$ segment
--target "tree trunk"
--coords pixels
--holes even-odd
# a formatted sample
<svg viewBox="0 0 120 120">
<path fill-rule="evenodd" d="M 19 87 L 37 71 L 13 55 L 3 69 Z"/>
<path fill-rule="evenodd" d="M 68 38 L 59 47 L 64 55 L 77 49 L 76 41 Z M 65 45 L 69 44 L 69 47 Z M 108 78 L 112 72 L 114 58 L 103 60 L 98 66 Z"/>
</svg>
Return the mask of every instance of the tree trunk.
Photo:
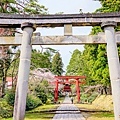
<svg viewBox="0 0 120 120">
<path fill-rule="evenodd" d="M 103 86 L 104 94 L 107 95 L 107 87 L 105 86 Z"/>
<path fill-rule="evenodd" d="M 3 98 L 5 94 L 5 90 L 6 78 L 7 77 L 3 76 L 2 81 L 2 93 L 1 97 Z"/>
<path fill-rule="evenodd" d="M 109 86 L 108 94 L 111 95 L 112 95 L 112 91 L 111 84 Z"/>
<path fill-rule="evenodd" d="M 5 94 L 5 90 L 6 78 L 6 67 L 5 60 L 3 60 L 3 71 L 2 84 L 2 98 L 3 98 Z"/>
<path fill-rule="evenodd" d="M 3 70 L 2 83 L 1 93 L 1 97 L 3 97 L 5 94 L 5 87 L 6 81 L 7 71 L 5 63 L 6 61 L 3 59 L 8 57 L 6 56 L 8 56 L 6 51 L 8 50 L 9 46 L 4 46 L 0 46 L 1 47 L 0 54 L 0 55 L 3 60 Z M 13 29 L 9 28 L 0 28 L 0 36 L 11 36 L 15 34 L 12 32 L 14 32 Z"/>
<path fill-rule="evenodd" d="M 103 87 L 101 85 L 98 91 L 100 95 L 103 95 Z"/>
</svg>

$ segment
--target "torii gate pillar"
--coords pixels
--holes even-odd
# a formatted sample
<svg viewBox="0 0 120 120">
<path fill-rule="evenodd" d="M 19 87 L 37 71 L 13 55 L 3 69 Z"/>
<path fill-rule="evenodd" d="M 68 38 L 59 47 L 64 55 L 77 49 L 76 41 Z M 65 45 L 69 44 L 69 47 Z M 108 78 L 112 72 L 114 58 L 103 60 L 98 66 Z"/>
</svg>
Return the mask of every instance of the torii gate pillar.
<svg viewBox="0 0 120 120">
<path fill-rule="evenodd" d="M 112 94 L 113 100 L 114 110 L 115 120 L 120 120 L 120 67 L 118 54 L 116 42 L 115 37 L 115 32 L 114 28 L 117 24 L 113 21 L 110 21 L 102 23 L 101 27 L 104 27 L 105 34 L 106 38 L 107 46 L 107 53 L 109 68 L 111 82 L 112 90 Z"/>
<path fill-rule="evenodd" d="M 80 90 L 79 83 L 79 79 L 76 79 L 76 91 L 78 103 L 80 102 Z"/>
<path fill-rule="evenodd" d="M 28 87 L 28 83 L 29 75 L 30 67 L 31 51 L 32 49 L 31 40 L 33 32 L 35 29 L 32 23 L 23 23 L 21 26 L 23 31 L 22 44 L 21 48 L 20 61 L 19 66 L 18 77 L 16 91 L 15 98 L 14 111 L 13 120 L 24 120 L 25 112 L 26 104 L 26 100 Z"/>
<path fill-rule="evenodd" d="M 55 85 L 56 83 L 56 86 L 54 92 L 54 102 L 57 102 L 58 98 L 58 80 L 57 78 Z"/>
</svg>

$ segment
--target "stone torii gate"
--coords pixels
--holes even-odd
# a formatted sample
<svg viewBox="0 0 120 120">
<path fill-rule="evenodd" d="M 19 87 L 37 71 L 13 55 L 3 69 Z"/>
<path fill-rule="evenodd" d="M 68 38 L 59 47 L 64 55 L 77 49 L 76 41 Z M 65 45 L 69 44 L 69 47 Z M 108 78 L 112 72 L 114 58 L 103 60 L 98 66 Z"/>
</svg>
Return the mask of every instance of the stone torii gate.
<svg viewBox="0 0 120 120">
<path fill-rule="evenodd" d="M 31 41 L 32 35 L 35 30 L 35 28 L 34 23 L 38 27 L 64 27 L 64 35 L 65 35 L 70 38 L 72 37 L 73 38 L 72 33 L 72 26 L 100 26 L 104 29 L 105 33 L 105 43 L 107 43 L 107 53 L 109 68 L 111 83 L 112 88 L 112 92 L 114 108 L 115 120 L 120 120 L 120 92 L 119 94 L 120 88 L 120 67 L 117 48 L 116 42 L 116 38 L 117 40 L 120 38 L 116 37 L 114 27 L 118 26 L 116 24 L 120 25 L 120 13 L 118 12 L 116 13 L 109 13 L 87 14 L 83 14 L 55 15 L 30 15 L 32 16 L 26 15 L 22 15 L 0 14 L 0 27 L 5 28 L 19 28 L 21 27 L 23 31 L 22 40 L 20 60 L 17 87 L 16 91 L 16 95 L 14 109 L 14 115 L 13 119 L 16 120 L 23 120 L 25 115 L 26 98 L 27 94 L 28 83 L 28 79 L 30 67 L 30 60 L 31 56 L 32 42 L 34 42 L 35 41 Z M 79 41 L 80 39 L 74 43 L 74 40 L 72 39 L 70 43 L 69 43 L 68 38 L 65 43 L 63 42 L 62 44 L 83 44 L 82 41 Z M 8 45 L 21 44 L 17 41 L 9 41 Z M 7 44 L 3 36 L 0 40 L 2 41 L 1 45 L 5 45 Z M 41 41 L 40 42 L 35 44 L 49 44 L 49 40 L 47 43 Z M 51 43 L 52 44 L 56 44 L 57 39 Z M 93 42 L 92 42 L 88 40 L 87 44 L 88 43 L 95 43 Z M 99 44 L 99 41 L 95 42 Z M 61 43 L 60 41 L 59 44 Z"/>
</svg>

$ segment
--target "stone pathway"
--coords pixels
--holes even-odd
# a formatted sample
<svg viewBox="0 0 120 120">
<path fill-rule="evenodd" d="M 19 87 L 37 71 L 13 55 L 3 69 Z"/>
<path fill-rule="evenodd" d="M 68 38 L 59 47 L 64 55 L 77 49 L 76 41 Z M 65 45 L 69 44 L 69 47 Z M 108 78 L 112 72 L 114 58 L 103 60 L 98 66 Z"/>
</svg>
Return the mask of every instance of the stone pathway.
<svg viewBox="0 0 120 120">
<path fill-rule="evenodd" d="M 66 97 L 64 101 L 58 108 L 55 115 L 52 120 L 85 120 L 85 119 L 79 110 L 75 105 L 71 103 L 71 101 L 69 97 Z"/>
</svg>

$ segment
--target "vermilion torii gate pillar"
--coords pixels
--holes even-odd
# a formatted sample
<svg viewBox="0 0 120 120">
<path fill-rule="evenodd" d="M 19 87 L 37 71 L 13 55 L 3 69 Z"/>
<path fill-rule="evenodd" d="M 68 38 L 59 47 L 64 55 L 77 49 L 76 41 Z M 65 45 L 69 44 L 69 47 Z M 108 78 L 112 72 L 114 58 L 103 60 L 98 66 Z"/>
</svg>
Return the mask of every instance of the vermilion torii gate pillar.
<svg viewBox="0 0 120 120">
<path fill-rule="evenodd" d="M 58 85 L 61 84 L 76 84 L 76 91 L 78 102 L 80 102 L 80 88 L 79 84 L 85 83 L 78 80 L 81 79 L 87 78 L 84 76 L 55 76 L 56 81 L 55 82 L 55 87 L 56 85 L 54 92 L 54 101 L 57 102 L 58 98 Z M 68 81 L 71 79 L 75 79 L 76 81 L 75 82 L 71 81 L 73 82 Z M 61 80 L 66 80 L 62 82 L 63 81 L 58 81 Z"/>
<path fill-rule="evenodd" d="M 114 27 L 118 26 L 117 25 L 114 21 L 108 21 L 101 24 L 103 25 L 101 25 L 104 29 L 106 38 L 107 46 L 107 53 L 109 68 L 111 82 L 112 90 L 112 95 L 113 99 L 114 109 L 115 120 L 120 120 L 120 66 L 118 54 L 116 42 L 115 36 L 115 32 Z"/>
<path fill-rule="evenodd" d="M 56 86 L 54 92 L 54 101 L 57 102 L 58 98 L 58 83 L 59 85 L 58 78 L 55 83 Z"/>
<path fill-rule="evenodd" d="M 80 88 L 79 84 L 82 83 L 78 80 L 80 79 L 76 79 L 76 91 L 78 102 L 79 104 L 80 100 Z"/>
</svg>

